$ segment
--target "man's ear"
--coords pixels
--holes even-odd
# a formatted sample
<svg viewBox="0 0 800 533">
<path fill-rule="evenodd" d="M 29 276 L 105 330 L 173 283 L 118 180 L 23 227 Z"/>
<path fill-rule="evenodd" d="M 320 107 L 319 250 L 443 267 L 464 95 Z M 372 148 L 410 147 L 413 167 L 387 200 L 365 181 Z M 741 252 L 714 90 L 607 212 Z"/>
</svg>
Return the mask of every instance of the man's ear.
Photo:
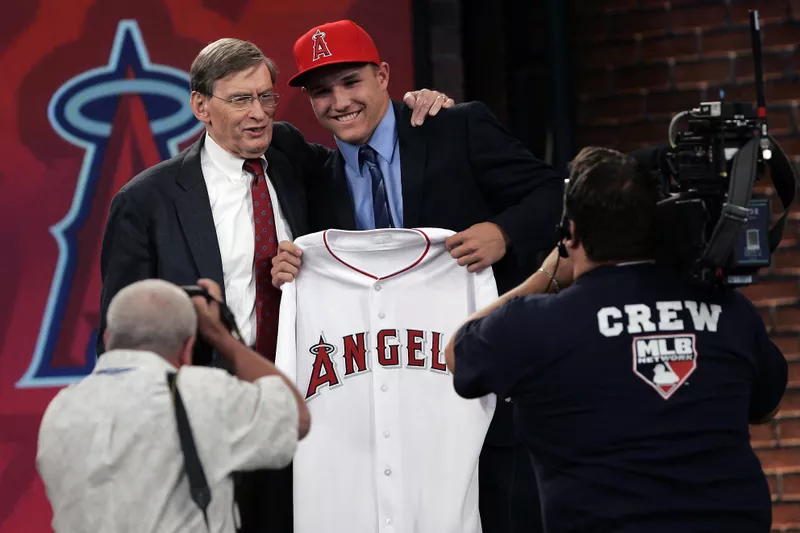
<svg viewBox="0 0 800 533">
<path fill-rule="evenodd" d="M 580 240 L 576 235 L 575 224 L 573 220 L 569 220 L 568 223 L 570 238 L 565 240 L 565 246 L 569 249 L 576 249 L 580 244 Z"/>
<path fill-rule="evenodd" d="M 192 335 L 186 342 L 182 348 L 179 354 L 178 359 L 179 367 L 184 365 L 189 366 L 193 365 L 192 354 L 193 349 L 196 341 L 196 336 Z"/>
<path fill-rule="evenodd" d="M 192 91 L 190 99 L 190 103 L 194 114 L 197 119 L 205 124 L 209 124 L 211 120 L 209 107 L 210 101 L 210 97 L 201 94 L 195 91 Z"/>
<path fill-rule="evenodd" d="M 376 72 L 376 76 L 380 85 L 383 89 L 387 89 L 388 87 L 390 75 L 390 69 L 388 63 L 382 61 Z"/>
</svg>

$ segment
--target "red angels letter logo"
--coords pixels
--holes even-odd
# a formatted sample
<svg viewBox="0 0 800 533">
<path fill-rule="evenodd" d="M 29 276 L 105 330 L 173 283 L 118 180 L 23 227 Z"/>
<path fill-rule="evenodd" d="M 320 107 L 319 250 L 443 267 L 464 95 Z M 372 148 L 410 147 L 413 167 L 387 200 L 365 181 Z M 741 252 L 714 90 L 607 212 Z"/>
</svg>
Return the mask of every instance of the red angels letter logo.
<svg viewBox="0 0 800 533">
<path fill-rule="evenodd" d="M 345 369 L 345 377 L 349 377 L 353 375 L 362 373 L 368 370 L 366 343 L 365 337 L 366 332 L 356 334 L 343 337 Z"/>
<path fill-rule="evenodd" d="M 327 384 L 329 388 L 334 388 L 341 383 L 336 371 L 335 365 L 331 358 L 334 354 L 336 350 L 335 346 L 325 342 L 324 336 L 320 336 L 318 344 L 311 347 L 309 351 L 315 358 L 307 391 L 305 398 L 307 400 L 317 395 L 320 387 Z"/>
<path fill-rule="evenodd" d="M 431 370 L 444 373 L 448 373 L 448 372 L 441 348 L 442 344 L 442 334 L 438 332 L 432 332 L 431 364 Z"/>
<path fill-rule="evenodd" d="M 328 45 L 325 40 L 326 33 L 323 32 L 318 29 L 312 36 L 313 44 L 313 61 L 317 61 L 319 59 L 324 57 L 328 57 L 332 56 L 330 51 Z"/>
</svg>

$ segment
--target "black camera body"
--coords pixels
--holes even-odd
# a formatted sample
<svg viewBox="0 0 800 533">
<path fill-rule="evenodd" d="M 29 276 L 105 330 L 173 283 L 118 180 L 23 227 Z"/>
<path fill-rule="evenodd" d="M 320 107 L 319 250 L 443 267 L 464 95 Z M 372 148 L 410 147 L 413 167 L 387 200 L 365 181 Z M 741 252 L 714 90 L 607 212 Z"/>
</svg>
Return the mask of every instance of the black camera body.
<svg viewBox="0 0 800 533">
<path fill-rule="evenodd" d="M 793 201 L 796 181 L 793 167 L 773 138 L 768 135 L 761 68 L 760 31 L 757 12 L 751 10 L 751 32 L 756 73 L 757 108 L 750 103 L 704 102 L 694 109 L 680 113 L 673 118 L 669 131 L 670 147 L 661 151 L 649 167 L 657 169 L 664 199 L 658 204 L 657 243 L 657 258 L 659 262 L 676 267 L 693 280 L 704 284 L 738 286 L 754 283 L 756 271 L 771 264 L 771 254 L 780 241 L 790 205 Z M 784 216 L 770 229 L 771 207 L 768 197 L 753 196 L 753 184 L 763 176 L 766 166 L 770 167 L 773 184 L 784 208 Z M 676 132 L 678 122 L 686 122 L 685 129 Z"/>
<path fill-rule="evenodd" d="M 672 150 L 666 153 L 666 161 L 672 180 L 667 181 L 666 199 L 659 204 L 659 261 L 678 267 L 692 278 L 704 283 L 732 285 L 752 284 L 754 273 L 772 262 L 768 236 L 771 210 L 769 198 L 752 196 L 753 184 L 764 175 L 764 158 L 759 133 L 765 126 L 765 119 L 759 118 L 751 103 L 707 102 L 684 114 L 689 117 L 687 129 L 674 135 Z M 750 158 L 750 163 L 736 165 L 740 158 Z M 720 230 L 726 234 L 724 242 L 720 242 Z M 747 147 L 749 154 L 741 152 Z"/>
<path fill-rule="evenodd" d="M 187 293 L 190 298 L 198 296 L 204 297 L 208 303 L 215 302 L 219 305 L 221 322 L 231 333 L 235 332 L 239 335 L 233 315 L 229 308 L 222 302 L 215 299 L 204 287 L 198 285 L 180 286 Z M 214 350 L 198 331 L 193 349 L 192 358 L 192 364 L 202 366 L 224 366 L 221 361 L 217 361 L 214 357 Z"/>
</svg>

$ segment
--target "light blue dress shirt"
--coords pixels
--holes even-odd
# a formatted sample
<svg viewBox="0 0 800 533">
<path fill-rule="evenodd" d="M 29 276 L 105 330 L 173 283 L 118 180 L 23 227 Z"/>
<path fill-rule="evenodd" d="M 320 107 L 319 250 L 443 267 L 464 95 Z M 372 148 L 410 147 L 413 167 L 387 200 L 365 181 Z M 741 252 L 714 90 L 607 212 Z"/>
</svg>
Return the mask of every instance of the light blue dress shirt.
<svg viewBox="0 0 800 533">
<path fill-rule="evenodd" d="M 379 165 L 383 175 L 394 227 L 403 228 L 402 189 L 399 144 L 394 107 L 390 104 L 386 113 L 367 144 L 377 152 Z M 371 177 L 366 164 L 359 166 L 358 155 L 359 147 L 334 138 L 345 162 L 345 173 L 355 210 L 355 219 L 357 230 L 375 229 Z"/>
</svg>

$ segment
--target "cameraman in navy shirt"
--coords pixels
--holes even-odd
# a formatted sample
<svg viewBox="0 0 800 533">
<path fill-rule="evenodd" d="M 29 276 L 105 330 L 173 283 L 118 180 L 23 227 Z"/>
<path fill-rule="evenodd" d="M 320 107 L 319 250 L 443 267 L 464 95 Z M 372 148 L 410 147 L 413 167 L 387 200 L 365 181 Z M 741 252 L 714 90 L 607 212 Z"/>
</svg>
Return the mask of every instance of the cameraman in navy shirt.
<svg viewBox="0 0 800 533">
<path fill-rule="evenodd" d="M 656 185 L 629 156 L 605 148 L 586 148 L 574 160 L 565 197 L 563 253 L 569 256 L 558 263 L 556 250 L 538 272 L 495 304 L 471 317 L 450 342 L 445 352 L 458 394 L 471 399 L 491 393 L 514 400 L 516 422 L 529 449 L 538 478 L 545 528 L 548 533 L 585 532 L 622 533 L 769 532 L 771 523 L 770 495 L 766 479 L 749 442 L 748 423 L 765 423 L 777 412 L 787 381 L 787 362 L 768 336 L 758 313 L 739 291 L 688 284 L 679 274 L 650 262 L 657 197 Z M 537 294 L 561 288 L 574 278 L 574 285 L 554 295 Z"/>
</svg>

